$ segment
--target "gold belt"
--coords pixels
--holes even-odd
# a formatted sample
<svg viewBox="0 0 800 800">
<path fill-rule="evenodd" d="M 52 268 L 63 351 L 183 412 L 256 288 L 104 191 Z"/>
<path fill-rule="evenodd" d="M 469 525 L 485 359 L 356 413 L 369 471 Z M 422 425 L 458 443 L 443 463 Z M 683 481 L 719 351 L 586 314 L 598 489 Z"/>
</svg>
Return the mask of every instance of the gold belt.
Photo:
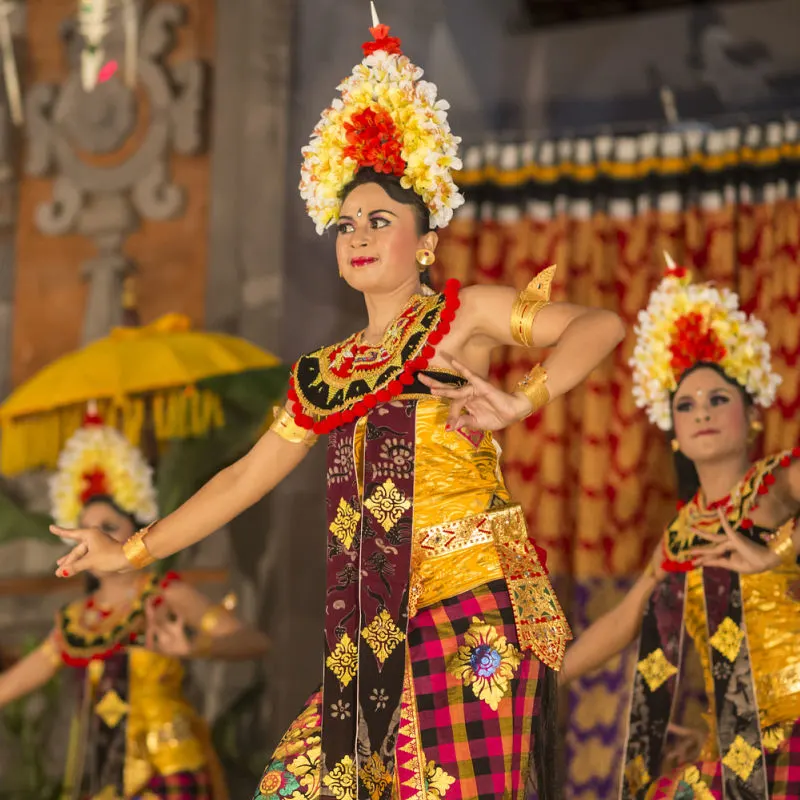
<svg viewBox="0 0 800 800">
<path fill-rule="evenodd" d="M 423 529 L 415 533 L 412 554 L 409 594 L 409 618 L 418 610 L 493 580 L 505 578 L 514 614 L 520 647 L 532 650 L 540 661 L 555 669 L 559 668 L 567 642 L 572 635 L 544 568 L 528 535 L 523 512 L 519 504 L 505 507 Z"/>
</svg>

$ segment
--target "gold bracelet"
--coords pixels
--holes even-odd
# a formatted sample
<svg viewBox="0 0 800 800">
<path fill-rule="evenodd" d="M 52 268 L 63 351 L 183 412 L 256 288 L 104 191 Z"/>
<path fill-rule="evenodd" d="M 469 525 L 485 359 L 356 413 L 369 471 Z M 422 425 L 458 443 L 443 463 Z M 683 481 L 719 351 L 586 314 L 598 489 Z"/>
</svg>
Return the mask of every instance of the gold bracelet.
<svg viewBox="0 0 800 800">
<path fill-rule="evenodd" d="M 319 437 L 311 431 L 300 427 L 286 408 L 276 406 L 273 410 L 274 419 L 269 429 L 288 442 L 302 444 L 309 448 L 312 447 Z"/>
<path fill-rule="evenodd" d="M 143 539 L 156 523 L 156 520 L 144 528 L 141 529 L 128 538 L 123 545 L 123 551 L 130 564 L 137 570 L 145 568 L 156 561 L 156 560 L 149 551 Z"/>
<path fill-rule="evenodd" d="M 533 324 L 536 316 L 550 301 L 551 286 L 556 270 L 556 265 L 552 265 L 538 274 L 518 296 L 512 308 L 510 326 L 512 339 L 519 344 L 526 347 L 533 347 Z"/>
<path fill-rule="evenodd" d="M 546 385 L 547 377 L 547 373 L 544 367 L 539 364 L 527 373 L 518 383 L 515 390 L 521 392 L 527 397 L 531 404 L 531 410 L 523 419 L 528 417 L 546 405 L 550 399 L 550 395 Z"/>
<path fill-rule="evenodd" d="M 227 609 L 221 605 L 214 605 L 205 610 L 199 622 L 198 628 L 202 633 L 207 635 L 212 633 L 218 626 L 222 617 L 228 613 Z"/>
<path fill-rule="evenodd" d="M 777 530 L 768 542 L 768 547 L 772 553 L 780 558 L 782 563 L 794 563 L 797 557 L 795 552 L 794 539 L 793 539 L 796 521 L 794 519 L 790 519 L 780 527 Z"/>
</svg>

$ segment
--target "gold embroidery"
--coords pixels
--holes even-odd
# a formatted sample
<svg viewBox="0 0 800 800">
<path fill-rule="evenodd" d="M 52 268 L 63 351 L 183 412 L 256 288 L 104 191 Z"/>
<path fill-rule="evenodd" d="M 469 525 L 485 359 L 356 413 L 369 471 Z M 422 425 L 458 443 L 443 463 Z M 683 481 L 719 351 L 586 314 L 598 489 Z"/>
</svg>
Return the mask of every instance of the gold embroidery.
<svg viewBox="0 0 800 800">
<path fill-rule="evenodd" d="M 401 706 L 401 715 L 396 746 L 396 772 L 398 784 L 408 791 L 402 793 L 406 800 L 419 800 L 425 796 L 422 765 L 424 758 L 421 745 L 421 739 L 410 664 L 407 658 L 405 668 Z"/>
<path fill-rule="evenodd" d="M 642 788 L 646 786 L 651 782 L 652 778 L 648 770 L 643 757 L 639 754 L 627 764 L 624 771 L 628 786 L 631 795 L 637 795 Z"/>
<path fill-rule="evenodd" d="M 370 757 L 364 764 L 358 773 L 372 800 L 380 800 L 387 786 L 391 785 L 393 779 L 391 774 L 389 773 L 380 757 L 377 753 L 373 752 Z"/>
<path fill-rule="evenodd" d="M 794 728 L 795 721 L 777 724 L 764 729 L 762 736 L 762 742 L 764 749 L 770 752 L 774 752 L 779 749 L 789 736 Z"/>
<path fill-rule="evenodd" d="M 497 711 L 500 701 L 508 692 L 515 672 L 522 660 L 521 652 L 491 625 L 483 623 L 478 617 L 472 617 L 472 623 L 464 636 L 465 644 L 461 646 L 450 660 L 448 671 L 467 686 L 471 686 L 475 696 L 487 704 L 493 711 Z"/>
<path fill-rule="evenodd" d="M 345 755 L 328 774 L 325 775 L 323 782 L 337 800 L 356 800 L 357 794 L 357 789 L 356 768 L 352 759 L 349 755 Z"/>
<path fill-rule="evenodd" d="M 505 576 L 517 626 L 519 643 L 522 649 L 530 649 L 542 663 L 555 670 L 560 669 L 567 643 L 572 637 L 571 631 L 546 571 L 541 564 L 534 544 L 528 537 L 524 516 L 520 506 L 513 505 L 492 513 L 493 529 L 498 556 Z"/>
<path fill-rule="evenodd" d="M 352 395 L 354 384 L 363 382 L 368 392 L 374 392 L 398 377 L 405 363 L 417 357 L 426 345 L 429 333 L 437 326 L 448 299 L 439 293 L 429 296 L 413 295 L 406 307 L 388 328 L 379 345 L 372 346 L 363 344 L 361 332 L 352 335 L 342 342 L 322 348 L 300 358 L 294 373 L 294 387 L 304 412 L 313 416 L 322 416 L 352 406 L 359 398 Z"/>
<path fill-rule="evenodd" d="M 119 695 L 116 691 L 110 689 L 95 706 L 95 711 L 98 715 L 108 727 L 113 728 L 117 726 L 122 718 L 128 713 L 130 706 Z"/>
<path fill-rule="evenodd" d="M 310 747 L 291 761 L 287 766 L 288 771 L 297 777 L 304 797 L 319 797 L 320 782 L 321 746 L 317 744 Z"/>
<path fill-rule="evenodd" d="M 345 632 L 331 654 L 326 661 L 327 666 L 339 680 L 340 684 L 344 687 L 348 686 L 351 681 L 356 674 L 357 670 L 357 649 L 347 633 Z"/>
<path fill-rule="evenodd" d="M 330 526 L 331 533 L 341 542 L 346 549 L 350 550 L 355 536 L 360 518 L 359 514 L 344 498 L 340 498 L 339 504 L 335 518 Z"/>
<path fill-rule="evenodd" d="M 362 636 L 374 653 L 382 666 L 398 645 L 404 641 L 405 637 L 404 633 L 399 629 L 386 609 L 382 609 L 367 627 L 362 630 Z"/>
<path fill-rule="evenodd" d="M 677 668 L 669 662 L 661 648 L 658 648 L 637 664 L 637 669 L 647 684 L 651 692 L 655 691 L 661 686 L 670 678 L 678 672 Z"/>
<path fill-rule="evenodd" d="M 761 755 L 761 751 L 748 744 L 741 736 L 737 736 L 728 752 L 722 760 L 723 764 L 732 771 L 743 781 L 747 781 Z"/>
<path fill-rule="evenodd" d="M 744 638 L 744 634 L 737 624 L 729 617 L 726 617 L 709 640 L 710 644 L 726 658 L 731 662 L 735 660 L 740 650 L 741 644 Z"/>
<path fill-rule="evenodd" d="M 455 778 L 451 776 L 440 766 L 435 761 L 431 760 L 426 763 L 425 774 L 425 780 L 427 793 L 429 797 L 437 798 L 437 800 L 444 798 L 448 790 L 455 782 Z"/>
<path fill-rule="evenodd" d="M 384 483 L 376 486 L 364 504 L 387 533 L 402 516 L 404 512 L 411 508 L 411 502 L 395 485 L 392 479 L 388 478 Z"/>
<path fill-rule="evenodd" d="M 694 800 L 713 800 L 713 796 L 707 785 L 702 779 L 699 769 L 695 766 L 690 766 L 685 769 L 679 779 L 692 788 Z"/>
</svg>

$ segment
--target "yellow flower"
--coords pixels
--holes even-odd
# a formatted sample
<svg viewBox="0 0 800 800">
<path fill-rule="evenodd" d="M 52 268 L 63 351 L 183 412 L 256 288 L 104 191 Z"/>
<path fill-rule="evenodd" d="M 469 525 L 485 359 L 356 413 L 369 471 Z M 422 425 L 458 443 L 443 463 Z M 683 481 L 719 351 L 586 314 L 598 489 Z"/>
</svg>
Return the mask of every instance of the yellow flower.
<svg viewBox="0 0 800 800">
<path fill-rule="evenodd" d="M 457 653 L 452 657 L 448 666 L 448 671 L 463 682 L 465 686 L 470 686 L 476 697 L 486 703 L 492 710 L 496 711 L 502 698 L 508 693 L 515 672 L 522 660 L 522 656 L 518 649 L 503 636 L 499 634 L 495 627 L 481 622 L 477 617 L 473 617 L 472 622 L 464 637 L 465 644 L 459 647 Z"/>
</svg>

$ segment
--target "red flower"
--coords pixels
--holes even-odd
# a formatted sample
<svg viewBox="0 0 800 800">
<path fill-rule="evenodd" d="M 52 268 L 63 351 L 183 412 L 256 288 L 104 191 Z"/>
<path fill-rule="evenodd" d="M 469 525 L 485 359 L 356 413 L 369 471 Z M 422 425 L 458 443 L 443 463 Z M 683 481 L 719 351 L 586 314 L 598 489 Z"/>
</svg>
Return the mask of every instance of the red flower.
<svg viewBox="0 0 800 800">
<path fill-rule="evenodd" d="M 105 472 L 98 468 L 96 468 L 90 472 L 84 472 L 82 476 L 84 483 L 84 488 L 80 496 L 82 504 L 84 504 L 93 497 L 110 494 L 108 486 Z"/>
<path fill-rule="evenodd" d="M 369 29 L 374 39 L 372 42 L 366 42 L 362 44 L 362 50 L 365 56 L 382 50 L 389 54 L 402 54 L 400 38 L 389 36 L 390 27 L 386 25 L 381 24 Z"/>
<path fill-rule="evenodd" d="M 700 312 L 692 311 L 678 318 L 675 323 L 675 330 L 670 347 L 671 359 L 670 364 L 676 380 L 680 379 L 684 372 L 699 361 L 718 363 L 726 356 L 726 350 L 714 331 L 708 326 L 704 317 Z"/>
<path fill-rule="evenodd" d="M 354 114 L 344 126 L 348 143 L 343 152 L 344 156 L 354 159 L 359 167 L 371 167 L 377 172 L 401 176 L 405 173 L 406 163 L 401 155 L 401 145 L 397 129 L 389 113 L 385 109 L 368 107 Z"/>
</svg>

